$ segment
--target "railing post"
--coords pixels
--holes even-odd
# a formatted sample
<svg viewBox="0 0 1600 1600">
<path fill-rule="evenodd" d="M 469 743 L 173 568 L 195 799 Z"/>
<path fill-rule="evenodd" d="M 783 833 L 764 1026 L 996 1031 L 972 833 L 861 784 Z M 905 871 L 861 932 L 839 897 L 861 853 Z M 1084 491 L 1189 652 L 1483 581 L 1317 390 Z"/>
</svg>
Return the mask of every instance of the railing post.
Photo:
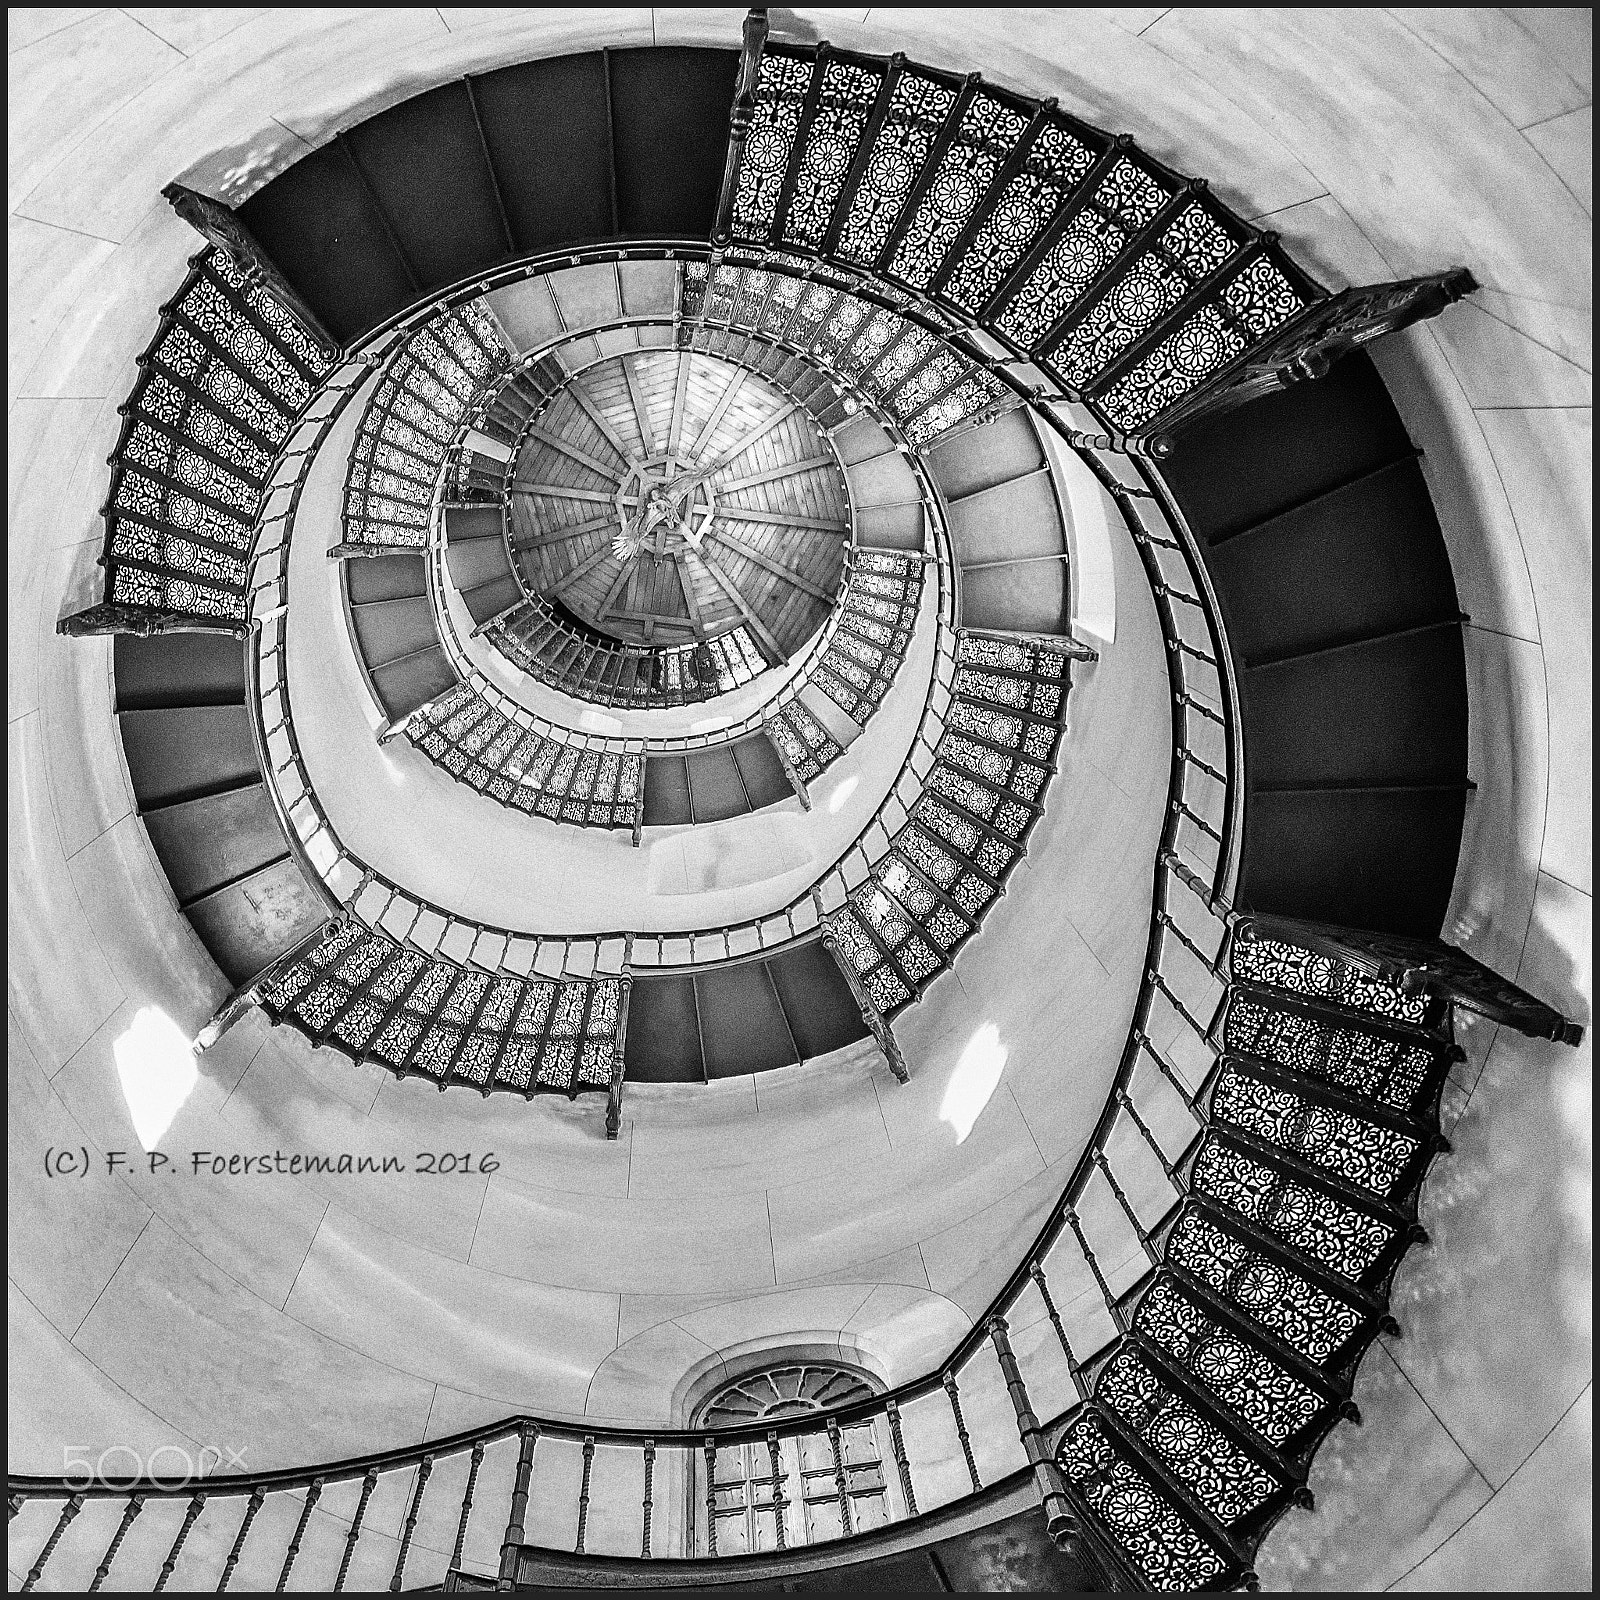
<svg viewBox="0 0 1600 1600">
<path fill-rule="evenodd" d="M 786 1549 L 786 1529 L 785 1525 L 787 1501 L 783 1493 L 783 1475 L 779 1440 L 776 1431 L 769 1431 L 767 1439 L 772 1476 L 773 1498 L 777 1547 L 780 1552 Z"/>
<path fill-rule="evenodd" d="M 582 1443 L 582 1470 L 578 1510 L 575 1554 L 584 1554 L 585 1547 L 592 1467 L 596 1446 L 594 1436 L 585 1434 Z"/>
<path fill-rule="evenodd" d="M 707 1555 L 715 1559 L 718 1553 L 715 1514 L 715 1480 L 716 1446 L 713 1436 L 707 1436 L 704 1441 L 706 1480 L 705 1500 L 707 1519 Z"/>
<path fill-rule="evenodd" d="M 1065 438 L 1074 448 L 1100 451 L 1158 460 L 1164 459 L 1172 454 L 1173 442 L 1168 435 L 1130 436 L 1117 431 L 1102 433 L 1091 433 L 1068 428 L 1063 430 Z M 1041 391 L 1034 400 L 1035 406 L 1042 406 L 1047 402 Z M 1128 493 L 1148 495 L 1149 491 L 1128 488 Z"/>
<path fill-rule="evenodd" d="M 830 1414 L 826 1424 L 834 1466 L 835 1485 L 841 1520 L 842 1537 L 851 1537 L 854 1532 L 849 1499 L 848 1478 L 843 1459 L 841 1434 L 837 1420 Z"/>
<path fill-rule="evenodd" d="M 997 1316 L 988 1321 L 987 1330 L 1014 1408 L 1020 1439 L 1034 1473 L 1035 1483 L 1045 1515 L 1047 1532 L 1058 1548 L 1070 1548 L 1079 1536 L 1080 1524 L 1067 1501 L 1065 1480 L 1057 1464 L 1046 1448 L 1017 1360 L 1009 1342 L 1008 1324 L 1003 1317 Z"/>
<path fill-rule="evenodd" d="M 982 1487 L 961 1406 L 954 1372 L 945 1372 L 942 1381 L 951 1408 L 959 1442 L 967 1468 L 973 1491 L 978 1492 Z"/>
<path fill-rule="evenodd" d="M 538 1424 L 524 1423 L 521 1428 L 520 1447 L 508 1521 L 502 1545 L 500 1567 L 496 1587 L 501 1590 L 510 1590 L 515 1586 L 519 1552 L 524 1539 L 524 1528 L 534 1454 L 539 1434 Z"/>
<path fill-rule="evenodd" d="M 317 1478 L 309 1485 L 293 1535 L 287 1549 L 284 1562 L 274 1592 L 284 1591 L 300 1548 L 305 1529 L 321 1493 L 323 1482 L 322 1478 Z"/>
<path fill-rule="evenodd" d="M 725 246 L 729 240 L 740 165 L 756 106 L 755 98 L 762 50 L 768 30 L 767 8 L 752 8 L 747 14 L 743 27 L 743 40 L 736 91 L 730 114 L 730 132 L 718 208 L 712 235 L 714 245 Z M 710 291 L 710 278 L 708 273 L 707 299 Z"/>
<path fill-rule="evenodd" d="M 833 928 L 831 919 L 825 917 L 822 922 L 821 943 L 833 958 L 845 980 L 858 1007 L 863 1020 L 885 1056 L 891 1071 L 900 1083 L 910 1082 L 910 1073 L 889 1021 L 882 1014 L 864 988 L 854 967 Z"/>
<path fill-rule="evenodd" d="M 656 1448 L 654 1439 L 646 1439 L 644 1446 L 644 1488 L 642 1506 L 643 1517 L 642 1526 L 641 1557 L 647 1559 L 651 1557 L 652 1520 L 653 1516 L 653 1478 Z"/>
<path fill-rule="evenodd" d="M 357 1506 L 345 1542 L 344 1550 L 333 1587 L 334 1592 L 342 1592 L 370 1498 L 376 1486 L 379 1475 L 376 1468 L 370 1468 L 364 1476 Z M 459 1566 L 461 1540 L 458 1536 L 456 1554 L 451 1566 Z M 470 1499 L 471 1481 L 469 1477 L 469 1495 Z M 481 1456 L 481 1445 L 476 1448 Z M 465 1525 L 463 1516 L 462 1533 Z"/>
<path fill-rule="evenodd" d="M 1453 303 L 1480 288 L 1469 269 L 1458 267 L 1441 273 L 1386 283 L 1353 287 L 1310 302 L 1276 332 L 1158 415 L 1165 431 L 1234 408 L 1260 396 L 1324 375 L 1343 355 L 1382 336 L 1436 316 Z"/>
<path fill-rule="evenodd" d="M 903 1494 L 909 1518 L 917 1516 L 918 1512 L 909 1461 L 904 1444 L 899 1407 L 895 1401 L 889 1399 L 886 1403 L 886 1413 L 890 1432 L 891 1446 L 898 1470 Z"/>
<path fill-rule="evenodd" d="M 79 1513 L 83 1505 L 84 1497 L 81 1493 L 73 1492 L 64 1503 L 61 1513 L 55 1526 L 22 1583 L 20 1592 L 31 1592 L 42 1574 L 45 1567 L 66 1529 Z"/>
<path fill-rule="evenodd" d="M 186 1510 L 184 1518 L 153 1587 L 153 1592 L 163 1592 L 176 1567 L 188 1535 L 203 1509 L 208 1495 L 202 1491 L 193 1496 Z"/>
<path fill-rule="evenodd" d="M 259 999 L 280 973 L 315 947 L 330 931 L 330 921 L 323 922 L 254 977 L 228 995 L 194 1038 L 192 1046 L 196 1053 L 203 1053 L 214 1045 Z"/>
<path fill-rule="evenodd" d="M 174 633 L 195 633 L 221 635 L 244 640 L 250 633 L 249 624 L 207 621 L 176 611 L 106 601 L 89 606 L 57 621 L 55 632 L 66 637 L 84 637 L 117 634 L 148 638 Z"/>
<path fill-rule="evenodd" d="M 135 1493 L 130 1498 L 117 1528 L 88 1587 L 90 1593 L 99 1591 L 108 1575 L 118 1550 L 132 1524 L 136 1520 L 143 1508 L 146 1499 L 143 1495 Z"/>
<path fill-rule="evenodd" d="M 218 1584 L 218 1592 L 225 1592 L 228 1588 L 231 1577 L 239 1559 L 246 1539 L 256 1515 L 265 1499 L 265 1491 L 258 1486 L 251 1493 L 247 1502 L 246 1509 L 234 1541 L 227 1557 Z"/>
<path fill-rule="evenodd" d="M 432 1470 L 433 1458 L 430 1454 L 422 1457 L 418 1466 L 417 1479 L 404 1524 L 395 1566 L 389 1585 L 390 1592 L 398 1592 L 402 1586 L 404 1571 L 424 1492 Z"/>
<path fill-rule="evenodd" d="M 792 789 L 801 802 L 803 810 L 811 811 L 812 803 L 807 784 L 800 776 L 782 743 L 773 733 L 770 724 L 764 722 L 762 730 L 775 753 Z"/>
<path fill-rule="evenodd" d="M 607 1140 L 615 1140 L 619 1137 L 623 1087 L 625 1074 L 625 1057 L 626 1035 L 633 979 L 630 972 L 625 971 L 621 979 L 621 989 L 605 1124 Z"/>
</svg>

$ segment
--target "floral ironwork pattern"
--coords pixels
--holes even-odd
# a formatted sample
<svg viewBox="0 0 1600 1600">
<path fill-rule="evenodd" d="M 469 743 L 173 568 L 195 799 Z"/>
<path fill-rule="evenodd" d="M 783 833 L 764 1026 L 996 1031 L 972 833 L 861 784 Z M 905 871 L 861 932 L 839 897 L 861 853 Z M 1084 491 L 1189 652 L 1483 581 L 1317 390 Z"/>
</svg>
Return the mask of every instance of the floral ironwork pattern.
<svg viewBox="0 0 1600 1600">
<path fill-rule="evenodd" d="M 1278 940 L 1236 938 L 1231 951 L 1231 970 L 1236 979 L 1312 999 L 1326 1000 L 1343 1007 L 1414 1025 L 1424 1023 L 1429 1002 L 1426 993 L 1409 993 L 1379 979 L 1368 976 L 1347 963 Z"/>
<path fill-rule="evenodd" d="M 1305 1429 L 1325 1411 L 1328 1401 L 1309 1385 L 1225 1327 L 1171 1277 L 1163 1276 L 1141 1300 L 1134 1327 L 1184 1367 L 1238 1419 L 1275 1447 Z"/>
<path fill-rule="evenodd" d="M 1121 1452 L 1095 1415 L 1082 1415 L 1067 1427 L 1056 1457 L 1067 1478 L 1156 1589 L 1178 1591 L 1202 1589 L 1226 1570 L 1228 1562 L 1187 1516 L 1156 1487 L 1151 1478 Z"/>
<path fill-rule="evenodd" d="M 436 486 L 449 448 L 461 430 L 474 399 L 503 372 L 511 356 L 484 302 L 474 301 L 425 323 L 387 362 L 360 422 L 345 486 L 344 539 L 352 545 L 425 547 Z"/>
<path fill-rule="evenodd" d="M 971 97 L 953 138 L 945 150 L 888 264 L 887 272 L 913 287 L 925 289 L 941 266 L 946 255 L 984 201 L 997 174 L 1028 128 L 1028 119 L 987 92 L 978 92 Z"/>
<path fill-rule="evenodd" d="M 201 251 L 139 362 L 141 375 L 125 406 L 106 507 L 107 599 L 115 603 L 223 623 L 242 623 L 246 614 L 246 557 L 263 484 L 295 420 L 328 367 L 324 357 L 264 286 L 252 285 L 225 250 Z"/>
<path fill-rule="evenodd" d="M 922 564 L 919 556 L 883 551 L 858 551 L 832 641 L 812 676 L 812 682 L 854 720 L 863 726 L 892 682 L 910 645 L 922 590 Z"/>
<path fill-rule="evenodd" d="M 740 238 L 765 240 L 769 234 L 799 128 L 803 103 L 811 82 L 814 64 L 809 60 L 769 50 L 761 60 L 756 92 L 756 105 L 740 165 L 733 211 L 733 229 Z"/>
<path fill-rule="evenodd" d="M 829 924 L 878 1011 L 889 1014 L 908 1003 L 947 966 L 1002 887 L 1041 808 L 1064 712 L 1068 659 L 1047 646 L 962 632 L 951 701 L 923 792 L 884 858 Z"/>
<path fill-rule="evenodd" d="M 260 1001 L 272 1018 L 296 1027 L 316 1044 L 330 1044 L 357 1060 L 371 1060 L 400 1075 L 425 1076 L 440 1085 L 461 1084 L 487 1092 L 504 1089 L 522 1093 L 608 1091 L 620 1052 L 621 978 L 551 979 L 497 975 L 436 953 L 426 953 L 349 919 L 332 925 L 317 946 L 276 974 Z"/>
<path fill-rule="evenodd" d="M 638 753 L 583 749 L 551 738 L 502 714 L 469 685 L 459 684 L 427 705 L 407 728 L 407 737 L 415 747 L 458 780 L 516 810 L 565 822 L 605 828 L 632 828 L 642 792 L 644 757 Z"/>
<path fill-rule="evenodd" d="M 831 225 L 857 151 L 885 79 L 885 69 L 877 64 L 829 59 L 824 66 L 817 107 L 807 133 L 783 233 L 787 243 L 813 249 L 820 247 Z"/>
<path fill-rule="evenodd" d="M 1139 1351 L 1125 1346 L 1111 1359 L 1096 1384 L 1095 1395 L 1136 1434 L 1220 1521 L 1230 1525 L 1247 1517 L 1283 1486 L 1279 1478 L 1182 1398 Z"/>
</svg>

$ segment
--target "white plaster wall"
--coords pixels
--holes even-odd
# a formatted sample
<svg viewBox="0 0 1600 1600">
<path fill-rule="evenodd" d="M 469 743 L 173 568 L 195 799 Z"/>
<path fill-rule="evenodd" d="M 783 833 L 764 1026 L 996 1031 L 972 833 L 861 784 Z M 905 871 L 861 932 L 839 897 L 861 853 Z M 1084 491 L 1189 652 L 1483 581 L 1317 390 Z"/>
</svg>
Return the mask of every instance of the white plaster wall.
<svg viewBox="0 0 1600 1600">
<path fill-rule="evenodd" d="M 904 1091 L 845 1064 L 718 1086 L 685 1122 L 637 1094 L 623 1142 L 602 1151 L 563 1108 L 534 1107 L 538 1154 L 487 1191 L 274 1192 L 274 1228 L 261 1229 L 258 1199 L 156 1195 L 149 1181 L 67 1189 L 36 1177 L 40 1145 L 74 1139 L 131 1145 L 109 1054 L 131 1011 L 153 1001 L 192 1026 L 222 989 L 176 913 L 129 802 L 108 696 L 109 646 L 53 638 L 53 619 L 88 593 L 115 405 L 193 239 L 156 196 L 173 176 L 237 200 L 336 129 L 465 69 L 602 44 L 735 41 L 739 11 L 416 11 L 382 13 L 62 10 L 10 12 L 10 859 L 14 1459 L 48 1471 L 48 1440 L 183 1441 L 230 1417 L 258 1443 L 253 1466 L 320 1453 L 283 1407 L 284 1392 L 326 1394 L 330 1448 L 439 1432 L 531 1399 L 573 1410 L 582 1371 L 619 1370 L 618 1346 L 696 1315 L 636 1275 L 622 1291 L 518 1275 L 553 1211 L 612 1219 L 657 1150 L 720 1149 L 713 1121 L 726 1111 L 742 1148 L 775 1104 L 805 1100 L 752 1166 L 914 1149 L 938 1130 L 896 1106 L 925 1107 L 968 1020 L 1002 1007 L 983 953 L 1003 946 L 1000 916 L 907 1029 L 914 1060 L 935 1061 Z M 1392 342 L 1378 358 L 1426 458 L 1471 625 L 1473 803 L 1451 934 L 1585 1024 L 1590 1006 L 1590 14 L 1586 11 L 1216 11 L 775 11 L 777 25 L 984 73 L 1128 132 L 1282 233 L 1332 283 L 1469 264 L 1486 288 L 1471 304 Z M 1451 1088 L 1455 1154 L 1440 1165 L 1423 1204 L 1436 1243 L 1410 1260 L 1396 1287 L 1406 1337 L 1373 1353 L 1360 1381 L 1365 1427 L 1342 1429 L 1317 1462 L 1318 1511 L 1290 1514 L 1264 1550 L 1263 1577 L 1275 1587 L 1587 1587 L 1590 1578 L 1589 1057 L 1484 1028 Z M 255 1021 L 208 1059 L 179 1143 L 312 1126 L 388 1144 L 439 1118 L 439 1137 L 481 1139 L 484 1109 L 364 1077 Z M 969 1263 L 1027 1236 L 1028 1162 L 969 1187 L 916 1238 L 863 1221 L 895 1254 L 853 1269 L 865 1317 L 903 1292 L 955 1327 L 985 1299 Z M 731 1270 L 721 1298 L 804 1279 L 826 1225 L 799 1184 L 765 1224 L 700 1173 L 677 1212 Z M 971 1140 L 1011 1147 L 1045 1099 L 1062 1121 L 1039 1142 L 1033 1194 L 1072 1142 L 1072 1100 L 1009 1073 Z M 641 1365 L 642 1391 L 710 1346 L 686 1327 L 683 1354 Z M 1024 870 L 1040 879 L 1072 853 L 1058 836 Z M 1003 909 L 1025 917 L 1038 902 L 1022 883 Z M 1091 948 L 1118 933 L 1102 902 Z M 1046 827 L 1068 827 L 1059 786 Z M 819 1120 L 806 1074 L 826 1077 Z"/>
</svg>

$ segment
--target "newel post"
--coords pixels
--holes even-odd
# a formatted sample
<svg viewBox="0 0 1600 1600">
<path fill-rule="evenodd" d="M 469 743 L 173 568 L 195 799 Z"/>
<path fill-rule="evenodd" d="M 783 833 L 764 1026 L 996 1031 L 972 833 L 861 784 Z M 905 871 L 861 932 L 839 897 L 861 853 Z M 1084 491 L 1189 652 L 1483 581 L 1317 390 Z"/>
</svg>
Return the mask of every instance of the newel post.
<svg viewBox="0 0 1600 1600">
<path fill-rule="evenodd" d="M 747 14 L 743 27 L 743 40 L 736 91 L 730 115 L 730 132 L 718 208 L 711 241 L 719 247 L 726 245 L 730 237 L 739 170 L 756 107 L 756 92 L 762 51 L 768 31 L 767 8 L 752 8 Z"/>
<path fill-rule="evenodd" d="M 340 352 L 340 344 L 286 278 L 235 211 L 222 202 L 173 181 L 161 191 L 180 217 L 214 246 L 227 252 L 236 262 L 248 281 L 257 283 L 270 292 L 330 360 Z"/>
<path fill-rule="evenodd" d="M 823 920 L 821 943 L 833 958 L 845 980 L 858 1007 L 863 1021 L 882 1050 L 892 1073 L 900 1083 L 910 1082 L 910 1072 L 899 1046 L 894 1037 L 890 1021 L 882 1013 L 865 989 L 830 920 Z"/>
</svg>

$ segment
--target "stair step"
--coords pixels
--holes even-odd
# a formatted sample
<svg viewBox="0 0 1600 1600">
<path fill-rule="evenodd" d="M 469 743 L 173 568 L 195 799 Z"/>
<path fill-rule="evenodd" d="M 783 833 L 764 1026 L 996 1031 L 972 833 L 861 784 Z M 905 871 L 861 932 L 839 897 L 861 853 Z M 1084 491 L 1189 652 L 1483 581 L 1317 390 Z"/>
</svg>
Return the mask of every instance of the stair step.
<svg viewBox="0 0 1600 1600">
<path fill-rule="evenodd" d="M 146 829 L 181 907 L 284 856 L 287 848 L 277 814 L 263 784 L 258 782 L 144 811 Z"/>
<path fill-rule="evenodd" d="M 113 666 L 118 711 L 131 711 L 204 706 L 244 705 L 245 693 L 244 650 L 239 640 L 224 636 L 193 633 L 176 633 L 145 638 L 120 633 L 113 641 Z"/>
<path fill-rule="evenodd" d="M 927 455 L 927 467 L 946 499 L 953 503 L 1045 467 L 1046 459 L 1036 430 L 1025 409 L 1012 410 L 981 430 L 973 430 L 932 448 Z"/>
<path fill-rule="evenodd" d="M 217 794 L 261 781 L 247 710 L 241 705 L 180 707 L 119 712 L 119 724 L 135 798 L 141 811 Z"/>
</svg>

